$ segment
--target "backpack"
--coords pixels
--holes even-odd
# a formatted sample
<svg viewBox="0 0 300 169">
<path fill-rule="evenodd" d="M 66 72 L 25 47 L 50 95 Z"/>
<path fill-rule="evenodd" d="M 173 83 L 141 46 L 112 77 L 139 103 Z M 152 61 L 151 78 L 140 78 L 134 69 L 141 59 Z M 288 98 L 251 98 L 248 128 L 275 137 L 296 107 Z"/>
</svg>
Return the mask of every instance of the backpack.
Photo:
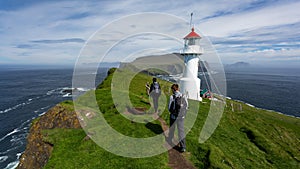
<svg viewBox="0 0 300 169">
<path fill-rule="evenodd" d="M 159 83 L 155 82 L 157 83 L 153 83 L 154 91 L 156 94 L 160 94 L 161 92 Z"/>
<path fill-rule="evenodd" d="M 169 111 L 176 116 L 184 117 L 186 115 L 187 109 L 187 104 L 186 99 L 182 96 L 178 96 L 177 98 L 174 94 L 173 96 L 173 100 L 170 106 L 170 107 Z"/>
</svg>

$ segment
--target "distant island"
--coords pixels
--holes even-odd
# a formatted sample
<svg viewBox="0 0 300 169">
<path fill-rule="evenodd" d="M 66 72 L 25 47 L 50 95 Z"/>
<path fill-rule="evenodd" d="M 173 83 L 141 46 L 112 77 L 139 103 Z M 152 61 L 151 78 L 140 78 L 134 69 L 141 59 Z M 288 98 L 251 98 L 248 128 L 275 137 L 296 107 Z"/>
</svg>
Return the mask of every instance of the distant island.
<svg viewBox="0 0 300 169">
<path fill-rule="evenodd" d="M 250 63 L 244 62 L 240 61 L 242 62 L 238 62 L 231 64 L 227 64 L 226 63 L 225 68 L 241 68 L 250 67 L 251 66 Z"/>
</svg>

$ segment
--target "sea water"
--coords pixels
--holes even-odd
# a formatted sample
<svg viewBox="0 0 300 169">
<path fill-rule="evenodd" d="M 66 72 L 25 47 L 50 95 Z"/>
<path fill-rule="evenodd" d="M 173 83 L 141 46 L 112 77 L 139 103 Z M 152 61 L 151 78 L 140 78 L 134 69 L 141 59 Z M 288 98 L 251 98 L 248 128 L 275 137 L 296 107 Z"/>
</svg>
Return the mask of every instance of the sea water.
<svg viewBox="0 0 300 169">
<path fill-rule="evenodd" d="M 61 68 L 57 69 L 41 67 L 29 67 L 19 66 L 15 67 L 9 66 L 5 67 L 0 67 L 0 159 L 0 168 L 15 168 L 18 164 L 19 158 L 22 152 L 24 152 L 26 145 L 26 137 L 28 133 L 31 121 L 45 113 L 50 108 L 56 104 L 64 100 L 72 100 L 71 93 L 62 92 L 72 88 L 72 80 L 73 68 Z M 226 69 L 227 95 L 233 99 L 240 100 L 256 107 L 272 110 L 289 115 L 300 117 L 300 106 L 299 102 L 300 94 L 300 69 L 294 68 L 279 69 L 271 68 L 258 68 L 254 69 L 250 68 L 231 69 Z M 96 83 L 100 83 L 105 78 L 108 68 L 98 69 Z M 86 71 L 81 74 L 83 77 L 94 76 L 95 72 Z M 202 87 L 205 86 L 203 78 L 202 80 Z M 90 89 L 82 89 L 83 91 Z"/>
<path fill-rule="evenodd" d="M 233 98 L 231 99 L 240 100 L 249 104 L 256 107 L 271 110 L 292 116 L 300 117 L 300 68 L 274 68 L 252 67 L 247 68 L 235 68 L 225 69 L 226 73 L 227 89 L 227 96 Z"/>
<path fill-rule="evenodd" d="M 19 158 L 22 152 L 24 152 L 26 145 L 26 139 L 29 129 L 32 120 L 42 115 L 49 109 L 58 103 L 65 100 L 72 100 L 72 96 L 70 92 L 72 89 L 72 82 L 73 68 L 52 68 L 36 67 L 14 66 L 6 66 L 0 68 L 0 145 L 0 168 L 15 168 L 18 164 Z M 108 68 L 98 69 L 96 83 L 100 83 L 106 76 Z M 95 71 L 93 74 L 89 71 L 83 72 L 80 75 L 84 78 L 91 76 L 95 76 Z M 83 92 L 90 89 L 78 88 L 77 89 Z"/>
</svg>

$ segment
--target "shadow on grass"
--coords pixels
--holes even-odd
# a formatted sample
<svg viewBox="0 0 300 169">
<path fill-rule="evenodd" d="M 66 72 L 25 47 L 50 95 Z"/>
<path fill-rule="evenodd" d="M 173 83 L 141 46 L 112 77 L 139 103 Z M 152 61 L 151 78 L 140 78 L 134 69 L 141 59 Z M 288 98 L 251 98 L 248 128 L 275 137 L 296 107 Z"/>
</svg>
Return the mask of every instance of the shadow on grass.
<svg viewBox="0 0 300 169">
<path fill-rule="evenodd" d="M 163 133 L 163 130 L 159 124 L 155 124 L 150 122 L 145 125 L 145 126 L 156 134 L 160 134 Z"/>
<path fill-rule="evenodd" d="M 140 102 L 146 104 L 147 105 L 151 105 L 150 102 L 142 100 L 140 100 Z"/>
</svg>

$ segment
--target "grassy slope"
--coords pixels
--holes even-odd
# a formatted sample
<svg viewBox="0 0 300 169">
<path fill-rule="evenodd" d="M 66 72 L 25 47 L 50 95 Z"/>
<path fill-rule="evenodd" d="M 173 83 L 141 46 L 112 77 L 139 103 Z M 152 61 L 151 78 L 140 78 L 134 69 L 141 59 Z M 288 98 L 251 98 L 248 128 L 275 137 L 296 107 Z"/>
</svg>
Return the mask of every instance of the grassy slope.
<svg viewBox="0 0 300 169">
<path fill-rule="evenodd" d="M 192 130 L 187 136 L 187 150 L 191 153 L 190 158 L 197 168 L 300 168 L 300 120 L 264 110 L 253 108 L 239 102 L 228 100 L 221 122 L 215 132 L 210 139 L 203 144 L 198 144 L 198 137 L 207 115 L 210 104 L 209 100 L 205 100 L 206 103 L 201 103 L 196 122 Z M 141 159 L 123 158 L 112 154 L 99 147 L 90 140 L 84 140 L 86 134 L 81 130 L 61 130 L 57 129 L 46 131 L 47 135 L 44 139 L 53 144 L 54 148 L 51 158 L 45 168 L 167 168 L 167 153 L 149 158 Z M 112 76 L 110 74 L 106 79 L 99 87 L 96 91 L 97 99 L 100 108 L 109 124 L 117 130 L 126 135 L 136 137 L 146 137 L 153 136 L 162 129 L 158 128 L 150 130 L 145 124 L 139 123 L 133 123 L 119 115 L 111 101 L 110 86 Z M 151 77 L 139 74 L 131 81 L 130 88 L 130 97 L 131 101 L 135 107 L 144 107 L 149 108 L 149 99 L 146 93 L 144 85 L 147 81 L 151 82 Z M 232 112 L 231 107 L 231 103 L 235 105 L 241 104 L 243 110 Z M 162 87 L 168 96 L 169 88 L 170 84 L 167 82 L 160 82 Z M 166 110 L 160 115 L 168 122 L 168 114 Z M 160 105 L 159 109 L 163 110 L 165 105 Z M 154 123 L 159 124 L 156 120 Z M 149 112 L 153 111 L 151 108 Z"/>
<path fill-rule="evenodd" d="M 295 118 L 289 117 L 272 112 L 251 107 L 239 102 L 228 100 L 221 122 L 215 132 L 210 139 L 203 144 L 198 144 L 197 142 L 200 129 L 204 122 L 206 115 L 207 109 L 206 105 L 201 106 L 197 121 L 191 132 L 187 137 L 188 149 L 193 154 L 192 159 L 198 168 L 295 168 L 295 169 L 300 167 L 300 140 L 300 120 Z M 230 103 L 237 105 L 242 104 L 242 111 L 234 112 L 231 111 Z"/>
<path fill-rule="evenodd" d="M 108 152 L 97 145 L 91 140 L 85 140 L 86 135 L 84 131 L 80 129 L 81 130 L 54 129 L 56 130 L 49 130 L 45 131 L 45 141 L 55 145 L 51 156 L 45 168 L 84 168 L 88 169 L 93 168 L 160 168 L 168 168 L 168 161 L 167 152 L 153 157 L 138 159 L 121 157 Z M 112 102 L 109 87 L 110 89 L 110 84 L 111 76 L 108 76 L 105 80 L 96 91 L 97 100 L 101 111 L 109 124 L 115 129 L 123 134 L 134 137 L 149 137 L 154 136 L 156 132 L 162 131 L 162 128 L 149 129 L 146 124 L 138 123 L 133 123 L 120 115 L 114 107 Z M 146 102 L 139 106 L 150 106 Z M 155 121 L 156 125 L 160 122 Z"/>
</svg>

